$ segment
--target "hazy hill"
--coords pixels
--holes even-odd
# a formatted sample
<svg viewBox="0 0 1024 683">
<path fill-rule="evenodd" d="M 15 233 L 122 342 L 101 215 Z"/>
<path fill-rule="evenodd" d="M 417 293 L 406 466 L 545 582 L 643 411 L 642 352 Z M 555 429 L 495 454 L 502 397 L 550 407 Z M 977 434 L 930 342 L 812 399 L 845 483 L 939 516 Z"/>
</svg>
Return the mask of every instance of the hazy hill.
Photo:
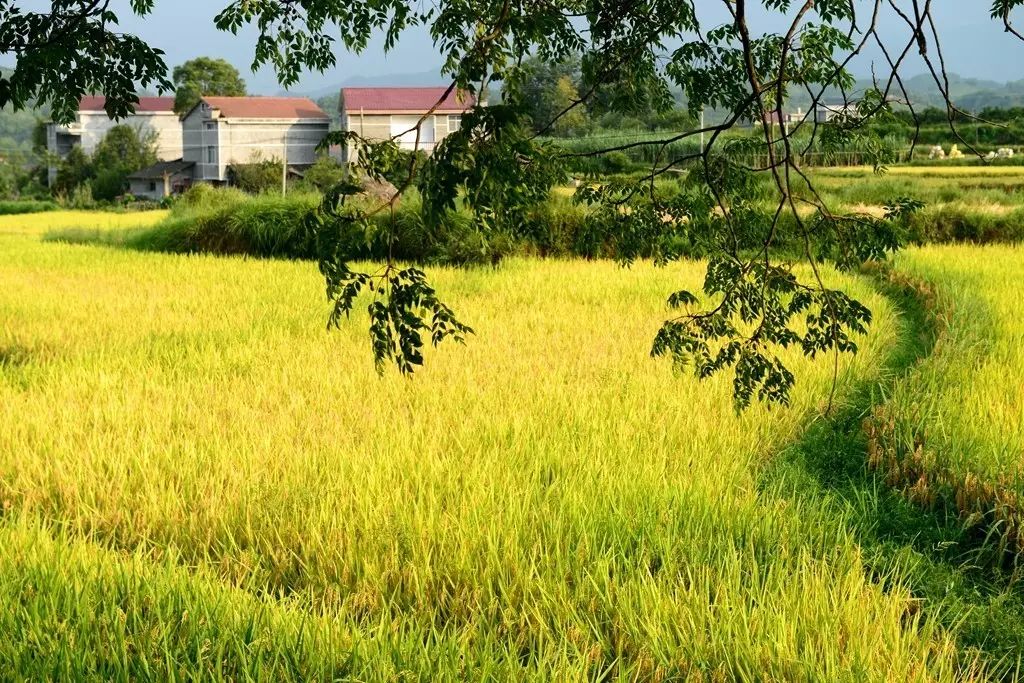
<svg viewBox="0 0 1024 683">
<path fill-rule="evenodd" d="M 955 105 L 966 111 L 976 112 L 988 107 L 1017 107 L 1024 106 L 1024 79 L 1005 83 L 982 79 L 962 77 L 956 74 L 949 74 L 948 78 L 950 94 Z M 903 79 L 914 108 L 937 107 L 944 107 L 944 101 L 940 90 L 930 74 L 922 74 Z M 809 100 L 805 93 L 791 98 L 791 106 L 808 108 Z M 872 85 L 870 80 L 860 80 L 850 96 L 854 98 Z M 824 102 L 839 100 L 843 97 L 838 91 L 831 91 L 824 97 Z M 892 94 L 902 99 L 902 93 L 894 87 Z"/>
</svg>

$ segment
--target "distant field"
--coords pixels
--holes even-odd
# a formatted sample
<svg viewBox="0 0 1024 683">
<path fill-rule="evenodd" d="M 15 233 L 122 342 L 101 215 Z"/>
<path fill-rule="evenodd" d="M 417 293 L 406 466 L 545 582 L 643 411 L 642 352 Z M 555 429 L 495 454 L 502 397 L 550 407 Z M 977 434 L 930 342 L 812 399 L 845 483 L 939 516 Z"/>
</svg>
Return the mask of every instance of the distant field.
<svg viewBox="0 0 1024 683">
<path fill-rule="evenodd" d="M 120 229 L 147 226 L 155 224 L 167 216 L 167 211 L 127 212 L 120 213 L 110 212 L 80 211 L 52 211 L 52 212 L 18 215 L 0 215 L 0 236 L 23 235 L 37 237 L 48 231 L 81 228 L 95 231 Z"/>
<path fill-rule="evenodd" d="M 969 166 L 944 167 L 938 165 L 929 167 L 909 166 L 892 166 L 882 174 L 876 174 L 868 167 L 815 169 L 810 173 L 817 187 L 831 200 L 845 204 L 881 205 L 899 196 L 910 196 L 923 201 L 934 209 L 936 205 L 954 203 L 975 211 L 997 211 L 1024 206 L 1024 167 L 1002 166 L 981 167 Z"/>
<path fill-rule="evenodd" d="M 806 679 L 963 680 L 978 672 L 974 659 L 918 611 L 897 570 L 883 584 L 868 577 L 858 545 L 840 508 L 795 505 L 782 490 L 759 485 L 773 452 L 795 438 L 825 402 L 832 366 L 790 357 L 800 381 L 793 408 L 732 413 L 728 377 L 699 385 L 646 355 L 668 291 L 698 279 L 699 264 L 621 269 L 608 262 L 511 261 L 498 270 L 435 270 L 438 287 L 479 334 L 465 347 L 444 348 L 413 381 L 373 374 L 361 319 L 328 336 L 320 278 L 310 263 L 167 255 L 38 242 L 43 226 L 4 222 L 0 234 L 0 601 L 20 608 L 0 610 L 0 668 L 24 678 L 292 678 L 380 680 Z M 889 305 L 860 279 L 844 279 L 876 312 L 877 321 L 854 364 L 842 366 L 841 393 L 855 379 L 875 378 L 900 329 Z M 88 217 L 57 214 L 55 220 L 88 228 Z"/>
<path fill-rule="evenodd" d="M 926 177 L 930 176 L 943 177 L 996 177 L 1003 176 L 1024 178 L 1024 166 L 1000 165 L 961 165 L 949 163 L 936 162 L 932 165 L 894 165 L 887 167 L 886 175 L 901 176 Z M 834 176 L 859 176 L 864 177 L 874 174 L 873 168 L 869 166 L 836 167 L 814 168 L 815 175 Z"/>
</svg>

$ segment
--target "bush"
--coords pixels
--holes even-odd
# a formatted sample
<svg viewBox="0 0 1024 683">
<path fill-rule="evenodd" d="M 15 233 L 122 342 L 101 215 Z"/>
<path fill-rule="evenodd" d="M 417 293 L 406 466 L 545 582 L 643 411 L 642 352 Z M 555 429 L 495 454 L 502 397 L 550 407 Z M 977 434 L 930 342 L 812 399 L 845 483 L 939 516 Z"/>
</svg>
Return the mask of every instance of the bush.
<svg viewBox="0 0 1024 683">
<path fill-rule="evenodd" d="M 249 197 L 235 189 L 217 189 L 198 184 L 184 194 L 174 206 L 169 217 L 151 229 L 138 234 L 129 242 L 129 246 L 160 251 L 185 252 L 206 252 L 224 254 L 246 254 L 261 257 L 312 258 L 314 254 L 305 226 L 306 218 L 321 204 L 319 195 L 297 194 L 285 198 L 272 195 Z"/>
<path fill-rule="evenodd" d="M 316 259 L 316 247 L 307 228 L 307 219 L 321 204 L 321 195 L 295 193 L 285 197 L 271 195 L 249 196 L 235 189 L 217 189 L 197 184 L 175 202 L 168 217 L 152 228 L 133 232 L 122 241 L 125 246 L 148 250 L 190 253 L 244 254 L 261 257 Z M 517 246 L 512 237 L 501 235 L 484 240 L 467 214 L 454 214 L 442 228 L 430 229 L 423 222 L 420 202 L 414 192 L 397 206 L 395 213 L 383 212 L 373 217 L 368 230 L 353 230 L 343 239 L 342 254 L 349 260 L 380 260 L 390 255 L 403 261 L 455 264 L 478 264 L 493 263 L 514 252 Z"/>
<path fill-rule="evenodd" d="M 174 207 L 180 211 L 190 210 L 195 211 L 207 211 L 217 209 L 249 199 L 245 193 L 238 189 L 225 187 L 219 188 L 203 183 L 193 185 L 176 199 Z"/>
<path fill-rule="evenodd" d="M 10 215 L 36 213 L 58 210 L 60 207 L 57 203 L 50 201 L 0 201 L 0 215 Z"/>
<path fill-rule="evenodd" d="M 306 170 L 301 185 L 308 190 L 326 192 L 341 183 L 349 175 L 345 165 L 328 156 L 320 156 L 313 165 Z"/>
<path fill-rule="evenodd" d="M 615 151 L 607 154 L 602 157 L 605 172 L 610 173 L 620 173 L 628 171 L 633 165 L 630 159 L 625 152 Z"/>
<path fill-rule="evenodd" d="M 543 256 L 561 256 L 578 255 L 588 257 L 596 257 L 602 252 L 601 244 L 597 243 L 587 229 L 586 221 L 587 213 L 585 208 L 574 204 L 570 199 L 554 197 L 543 205 L 532 210 L 529 214 L 524 236 L 528 247 L 531 251 L 535 249 L 537 254 Z"/>
<path fill-rule="evenodd" d="M 113 201 L 123 194 L 127 188 L 127 172 L 122 168 L 111 168 L 99 172 L 92 181 L 91 185 L 93 198 L 98 201 L 103 202 L 109 202 Z"/>
<path fill-rule="evenodd" d="M 87 210 L 96 208 L 97 203 L 93 196 L 91 181 L 87 180 L 73 187 L 71 194 L 66 196 L 60 194 L 57 198 L 57 203 L 64 208 L 80 210 Z"/>
<path fill-rule="evenodd" d="M 282 184 L 282 162 L 276 159 L 262 161 L 258 160 L 248 164 L 236 164 L 229 167 L 229 178 L 231 183 L 240 189 L 251 194 L 259 194 L 274 191 L 280 192 Z"/>
</svg>

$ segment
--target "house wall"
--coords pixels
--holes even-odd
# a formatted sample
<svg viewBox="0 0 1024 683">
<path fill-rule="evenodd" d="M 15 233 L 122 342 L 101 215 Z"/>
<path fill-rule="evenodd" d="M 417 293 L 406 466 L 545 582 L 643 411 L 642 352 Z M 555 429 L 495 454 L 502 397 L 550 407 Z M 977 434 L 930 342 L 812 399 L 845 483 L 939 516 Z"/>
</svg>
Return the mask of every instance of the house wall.
<svg viewBox="0 0 1024 683">
<path fill-rule="evenodd" d="M 393 114 L 367 114 L 359 112 L 345 112 L 342 117 L 342 130 L 355 132 L 370 141 L 384 141 L 403 131 L 407 128 L 404 124 L 400 127 L 404 130 L 399 132 L 392 126 L 394 122 L 413 117 L 419 118 L 422 114 L 397 113 Z M 442 113 L 433 115 L 427 118 L 425 125 L 433 125 L 434 135 L 434 143 L 421 142 L 418 148 L 429 153 L 446 137 L 454 130 L 449 124 L 449 116 L 459 116 Z M 354 162 L 357 156 L 355 146 L 350 144 L 343 154 L 343 161 Z M 414 138 L 406 141 L 399 141 L 400 148 L 411 150 L 416 148 Z"/>
<path fill-rule="evenodd" d="M 132 195 L 158 201 L 174 193 L 176 187 L 180 190 L 183 186 L 187 186 L 192 180 L 190 175 L 178 173 L 165 178 L 147 179 L 129 178 L 129 190 Z"/>
<path fill-rule="evenodd" d="M 165 185 L 162 179 L 153 180 L 139 179 L 131 179 L 129 182 L 129 192 L 136 197 L 140 197 L 158 201 L 162 199 L 166 196 Z"/>
<path fill-rule="evenodd" d="M 183 160 L 195 163 L 194 172 L 194 179 L 198 181 L 220 182 L 225 179 L 221 171 L 219 148 L 219 122 L 201 105 L 194 108 L 181 122 L 183 133 Z"/>
<path fill-rule="evenodd" d="M 317 155 L 316 148 L 328 133 L 330 123 L 328 119 L 234 119 L 220 118 L 217 110 L 206 109 L 201 105 L 193 110 L 183 121 L 185 160 L 196 162 L 195 179 L 210 182 L 223 182 L 227 180 L 227 170 L 230 165 L 249 163 L 254 161 L 286 158 L 290 166 L 306 166 L 314 163 Z"/>
<path fill-rule="evenodd" d="M 76 121 L 68 125 L 47 124 L 47 141 L 48 151 L 61 158 L 65 158 L 73 146 L 80 145 L 86 154 L 92 154 L 100 142 L 113 127 L 120 125 L 127 125 L 135 128 L 141 138 L 155 131 L 157 160 L 169 161 L 181 158 L 183 151 L 183 138 L 181 125 L 177 115 L 172 112 L 148 112 L 138 113 L 121 120 L 111 120 L 105 112 L 81 111 L 77 113 Z M 51 166 L 49 170 L 50 182 L 56 179 L 56 166 Z"/>
</svg>

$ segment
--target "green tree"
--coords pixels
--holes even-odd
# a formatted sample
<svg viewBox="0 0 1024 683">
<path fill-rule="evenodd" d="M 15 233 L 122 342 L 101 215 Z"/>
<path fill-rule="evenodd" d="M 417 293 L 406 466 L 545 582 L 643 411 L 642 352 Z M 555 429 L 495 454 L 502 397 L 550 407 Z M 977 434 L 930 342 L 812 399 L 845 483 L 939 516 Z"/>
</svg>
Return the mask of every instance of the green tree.
<svg viewBox="0 0 1024 683">
<path fill-rule="evenodd" d="M 327 192 L 340 184 L 347 179 L 348 174 L 345 166 L 328 155 L 320 155 L 312 166 L 304 171 L 303 185 L 321 192 Z"/>
<path fill-rule="evenodd" d="M 573 106 L 581 99 L 576 87 L 568 75 L 563 75 L 554 83 L 553 103 L 555 112 L 567 112 L 559 118 L 552 128 L 552 132 L 558 135 L 570 135 L 578 133 L 584 128 L 587 122 L 586 109 L 582 106 Z"/>
<path fill-rule="evenodd" d="M 91 159 L 82 149 L 79 145 L 75 145 L 58 165 L 56 177 L 51 190 L 56 195 L 71 196 L 76 188 L 92 179 L 95 175 Z"/>
<path fill-rule="evenodd" d="M 570 98 L 578 98 L 577 88 L 581 78 L 579 55 L 570 55 L 564 59 L 554 62 L 545 60 L 538 56 L 531 56 L 525 60 L 515 76 L 518 82 L 505 84 L 505 93 L 510 96 L 514 94 L 520 98 L 520 106 L 525 120 L 533 130 L 539 132 L 548 127 L 550 123 L 561 110 L 570 104 Z M 563 93 L 559 94 L 559 84 L 562 84 Z"/>
<path fill-rule="evenodd" d="M 689 127 L 631 143 L 614 142 L 583 155 L 601 157 L 643 145 L 652 148 L 656 163 L 641 177 L 579 188 L 575 201 L 591 205 L 589 228 L 604 235 L 624 263 L 646 256 L 661 264 L 679 256 L 679 243 L 707 245 L 706 306 L 691 292 L 677 291 L 667 301 L 679 311 L 663 324 L 652 351 L 689 366 L 701 377 L 732 370 L 737 405 L 756 399 L 787 401 L 794 379 L 779 358 L 778 349 L 795 346 L 808 355 L 856 351 L 853 335 L 870 323 L 870 311 L 820 277 L 824 261 L 847 269 L 885 256 L 900 246 L 900 220 L 919 204 L 894 196 L 884 218 L 846 213 L 805 192 L 799 151 L 810 143 L 826 154 L 858 143 L 880 169 L 886 154 L 870 122 L 891 117 L 890 100 L 906 96 L 900 74 L 910 59 L 924 59 L 946 102 L 947 123 L 956 131 L 946 69 L 930 3 L 917 0 L 720 0 L 595 0 L 521 4 L 505 0 L 443 0 L 425 5 L 404 0 L 372 0 L 364 6 L 327 0 L 231 0 L 214 20 L 218 28 L 235 33 L 248 25 L 258 28 L 253 67 L 272 66 L 282 86 L 293 86 L 305 71 L 333 68 L 343 50 L 363 51 L 379 33 L 390 51 L 410 29 L 427 30 L 443 59 L 451 90 L 477 95 L 494 80 L 506 84 L 502 103 L 468 110 L 458 131 L 444 139 L 418 173 L 411 167 L 397 190 L 399 196 L 415 184 L 421 195 L 424 226 L 439 231 L 456 219 L 455 206 L 468 213 L 482 240 L 513 237 L 527 229 L 529 211 L 548 199 L 552 186 L 564 179 L 564 162 L 574 154 L 537 138 L 536 131 L 556 125 L 575 108 L 588 107 L 592 114 L 664 113 L 675 107 L 677 91 L 693 116 L 710 108 L 722 114 L 701 132 Z M 35 96 L 51 103 L 56 121 L 71 120 L 78 97 L 95 89 L 105 94 L 111 116 L 129 112 L 139 87 L 169 88 L 161 53 L 119 30 L 117 13 L 105 1 L 52 0 L 48 13 L 29 11 L 17 0 L 0 0 L 0 51 L 15 59 L 14 72 L 0 76 L 0 103 L 23 107 Z M 421 270 L 390 262 L 380 269 L 357 270 L 338 256 L 338 244 L 395 204 L 397 195 L 375 209 L 353 199 L 361 188 L 348 181 L 329 194 L 314 230 L 328 293 L 336 304 L 329 322 L 339 325 L 365 291 L 375 292 L 368 310 L 373 355 L 409 373 L 422 362 L 423 343 L 463 338 L 470 331 L 438 297 Z M 733 140 L 724 136 L 736 123 L 782 117 L 789 98 L 810 93 L 812 111 L 826 92 L 850 93 L 856 81 L 848 68 L 868 46 L 885 46 L 887 70 L 876 68 L 873 83 L 826 125 L 762 126 L 755 135 Z M 523 54 L 535 54 L 543 64 L 559 64 L 580 55 L 579 101 L 540 126 L 530 115 Z M 401 157 L 398 145 L 338 132 L 328 142 L 358 148 L 357 172 L 377 179 Z M 992 18 L 1020 38 L 1012 19 L 1024 0 L 990 0 Z M 685 192 L 664 194 L 653 180 L 663 174 L 685 173 Z M 749 199 L 763 178 L 774 188 L 774 207 Z M 785 260 L 798 248 L 812 276 L 798 278 Z M 705 137 L 703 145 L 670 154 L 670 144 Z M 157 0 L 131 0 L 136 14 L 148 14 Z"/>
<path fill-rule="evenodd" d="M 246 96 L 246 85 L 239 72 L 232 64 L 221 58 L 200 57 L 188 61 L 174 69 L 172 77 L 176 89 L 174 109 L 179 115 L 183 115 L 193 108 L 203 96 Z"/>
<path fill-rule="evenodd" d="M 274 157 L 265 160 L 258 155 L 254 156 L 248 163 L 234 164 L 229 167 L 229 174 L 233 185 L 246 192 L 256 194 L 273 191 L 280 193 L 282 186 L 282 162 L 280 158 Z"/>
<path fill-rule="evenodd" d="M 142 132 L 131 126 L 122 124 L 112 127 L 98 144 L 93 154 L 92 162 L 97 171 L 115 169 L 122 169 L 129 173 L 148 167 L 156 163 L 156 132 L 149 130 Z"/>
<path fill-rule="evenodd" d="M 32 147 L 32 151 L 39 155 L 46 152 L 48 146 L 47 133 L 47 125 L 45 121 L 41 119 L 37 119 L 33 125 L 31 141 Z"/>
<path fill-rule="evenodd" d="M 95 175 L 92 183 L 93 197 L 99 201 L 110 201 L 127 191 L 127 178 L 131 173 L 156 163 L 156 135 L 152 130 L 142 134 L 133 127 L 126 125 L 119 125 L 110 129 L 98 145 L 92 157 L 91 165 Z"/>
</svg>

